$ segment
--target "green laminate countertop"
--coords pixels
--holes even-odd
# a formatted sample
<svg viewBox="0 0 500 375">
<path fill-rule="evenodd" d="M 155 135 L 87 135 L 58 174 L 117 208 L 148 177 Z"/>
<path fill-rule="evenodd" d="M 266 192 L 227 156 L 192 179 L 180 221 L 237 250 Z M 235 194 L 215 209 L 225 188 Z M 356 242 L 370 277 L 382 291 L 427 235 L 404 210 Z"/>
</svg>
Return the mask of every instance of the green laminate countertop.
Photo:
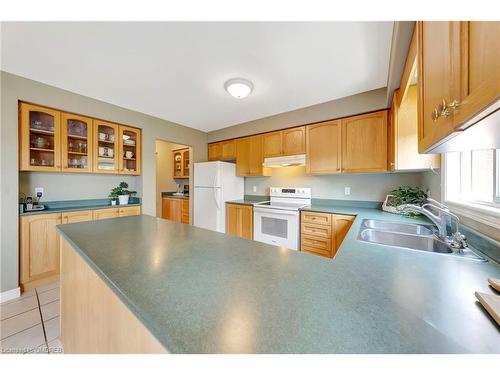
<svg viewBox="0 0 500 375">
<path fill-rule="evenodd" d="M 108 199 L 93 199 L 77 200 L 63 201 L 41 202 L 42 204 L 46 205 L 46 209 L 39 211 L 30 211 L 19 213 L 19 216 L 37 215 L 64 212 L 76 211 L 91 210 L 107 208 L 115 208 L 131 206 L 140 206 L 141 202 L 140 198 L 132 197 L 129 204 L 125 205 L 111 205 L 110 200 Z"/>
<path fill-rule="evenodd" d="M 253 206 L 254 204 L 269 201 L 270 198 L 267 196 L 260 196 L 246 195 L 243 199 L 227 201 L 225 203 L 231 204 L 248 205 Z"/>
<path fill-rule="evenodd" d="M 375 209 L 349 207 L 335 212 L 358 215 L 334 260 L 329 259 L 172 222 L 145 215 L 57 226 L 59 230 L 76 250 L 170 353 L 500 353 L 500 328 L 475 300 L 474 291 L 494 293 L 488 285 L 487 277 L 500 277 L 500 267 L 491 261 L 483 263 L 447 256 L 370 244 L 356 240 L 362 217 L 411 222 L 422 221 L 385 213 Z"/>
</svg>

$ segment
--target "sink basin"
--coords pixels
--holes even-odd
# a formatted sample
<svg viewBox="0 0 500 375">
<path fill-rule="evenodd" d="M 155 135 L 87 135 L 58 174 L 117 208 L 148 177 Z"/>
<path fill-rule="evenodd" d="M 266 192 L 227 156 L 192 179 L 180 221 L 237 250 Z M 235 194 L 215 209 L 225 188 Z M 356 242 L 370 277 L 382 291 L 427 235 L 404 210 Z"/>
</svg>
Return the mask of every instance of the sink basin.
<svg viewBox="0 0 500 375">
<path fill-rule="evenodd" d="M 386 221 L 379 220 L 365 219 L 362 224 L 366 228 L 376 229 L 382 231 L 394 232 L 410 234 L 421 235 L 433 235 L 434 231 L 431 225 L 409 224 L 405 223 L 401 223 Z"/>
<path fill-rule="evenodd" d="M 437 237 L 432 225 L 409 224 L 392 222 L 379 220 L 363 219 L 359 231 L 358 240 L 366 242 L 407 249 L 454 256 L 481 261 L 485 261 L 485 259 L 479 256 L 468 248 L 464 249 L 454 249 L 448 246 L 448 244 Z"/>
<path fill-rule="evenodd" d="M 447 244 L 432 236 L 424 236 L 383 231 L 372 229 L 363 229 L 359 236 L 362 241 L 371 242 L 397 247 L 401 247 L 411 249 L 441 253 L 451 253 L 454 251 L 446 245 Z"/>
</svg>

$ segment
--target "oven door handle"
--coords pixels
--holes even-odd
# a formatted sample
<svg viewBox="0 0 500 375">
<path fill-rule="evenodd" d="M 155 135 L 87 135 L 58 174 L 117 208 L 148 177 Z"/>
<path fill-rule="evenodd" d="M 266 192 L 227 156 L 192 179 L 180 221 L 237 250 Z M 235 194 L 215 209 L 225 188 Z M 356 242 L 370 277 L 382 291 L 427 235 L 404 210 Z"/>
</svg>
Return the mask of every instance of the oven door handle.
<svg viewBox="0 0 500 375">
<path fill-rule="evenodd" d="M 263 213 L 271 215 L 279 215 L 294 216 L 299 216 L 299 211 L 294 211 L 275 209 L 263 208 L 256 206 L 254 206 L 254 212 Z"/>
</svg>

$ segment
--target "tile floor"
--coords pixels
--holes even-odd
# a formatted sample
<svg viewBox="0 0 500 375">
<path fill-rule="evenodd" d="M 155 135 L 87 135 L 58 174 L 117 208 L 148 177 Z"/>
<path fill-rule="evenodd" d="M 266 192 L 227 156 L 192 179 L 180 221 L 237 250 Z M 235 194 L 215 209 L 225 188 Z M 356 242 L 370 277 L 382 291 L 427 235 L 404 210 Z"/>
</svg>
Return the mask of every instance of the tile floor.
<svg viewBox="0 0 500 375">
<path fill-rule="evenodd" d="M 22 294 L 19 298 L 0 304 L 0 332 L 1 338 L 0 353 L 17 353 L 48 354 L 62 353 L 62 345 L 59 339 L 59 281 L 51 284 L 40 287 Z"/>
</svg>

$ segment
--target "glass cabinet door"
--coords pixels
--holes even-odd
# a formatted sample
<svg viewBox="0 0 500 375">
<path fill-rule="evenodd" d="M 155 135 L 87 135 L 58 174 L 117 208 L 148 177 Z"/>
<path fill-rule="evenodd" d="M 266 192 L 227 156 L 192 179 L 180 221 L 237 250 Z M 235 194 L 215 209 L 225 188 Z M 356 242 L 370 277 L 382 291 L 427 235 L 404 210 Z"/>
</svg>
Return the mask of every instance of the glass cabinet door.
<svg viewBox="0 0 500 375">
<path fill-rule="evenodd" d="M 62 127 L 61 130 L 62 140 L 61 144 L 62 154 L 62 170 L 65 172 L 91 172 L 92 168 L 93 160 L 92 156 L 93 152 L 92 142 L 93 138 L 92 127 L 92 119 L 67 113 L 62 113 L 61 118 Z"/>
<path fill-rule="evenodd" d="M 93 120 L 93 126 L 94 138 L 93 143 L 94 147 L 93 160 L 94 158 L 93 169 L 94 173 L 118 173 L 118 158 L 119 144 L 118 133 L 119 125 L 99 120 Z"/>
<path fill-rule="evenodd" d="M 55 110 L 25 103 L 20 103 L 20 170 L 29 171 L 61 171 L 60 154 L 60 112 Z"/>
<path fill-rule="evenodd" d="M 189 149 L 187 149 L 183 151 L 183 177 L 185 178 L 189 178 L 190 159 L 189 158 Z"/>
<path fill-rule="evenodd" d="M 174 150 L 173 152 L 172 150 L 173 160 L 173 178 L 182 178 L 183 176 L 183 164 L 182 157 L 183 155 L 182 150 Z"/>
<path fill-rule="evenodd" d="M 141 133 L 140 129 L 120 125 L 119 130 L 120 147 L 119 164 L 119 170 L 120 174 L 139 175 L 141 171 Z"/>
</svg>

